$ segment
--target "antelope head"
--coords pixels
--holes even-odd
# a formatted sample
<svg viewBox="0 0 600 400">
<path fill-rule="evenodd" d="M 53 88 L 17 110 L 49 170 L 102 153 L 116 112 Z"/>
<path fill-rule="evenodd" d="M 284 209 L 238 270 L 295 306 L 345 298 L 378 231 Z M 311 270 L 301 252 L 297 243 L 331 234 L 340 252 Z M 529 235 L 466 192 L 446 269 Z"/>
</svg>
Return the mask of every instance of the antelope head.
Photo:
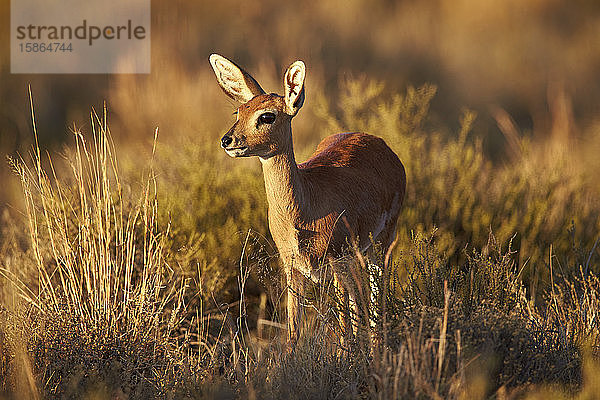
<svg viewBox="0 0 600 400">
<path fill-rule="evenodd" d="M 226 134 L 221 138 L 221 147 L 232 157 L 242 157 L 257 156 L 264 160 L 292 149 L 291 126 L 291 121 L 303 104 L 305 96 L 304 86 L 305 72 L 305 64 L 301 61 L 296 61 L 287 70 L 284 77 L 284 96 L 265 93 L 256 80 L 236 64 L 217 54 L 212 54 L 209 59 L 216 76 L 218 84 L 229 97 L 241 104 L 236 111 L 236 121 Z"/>
</svg>

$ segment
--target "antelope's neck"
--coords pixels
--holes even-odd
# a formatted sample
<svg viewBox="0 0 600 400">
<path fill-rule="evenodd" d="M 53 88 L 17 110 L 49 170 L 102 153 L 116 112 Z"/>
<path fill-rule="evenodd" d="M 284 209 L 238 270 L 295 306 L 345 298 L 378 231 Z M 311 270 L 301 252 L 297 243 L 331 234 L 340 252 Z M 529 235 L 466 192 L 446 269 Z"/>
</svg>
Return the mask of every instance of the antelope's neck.
<svg viewBox="0 0 600 400">
<path fill-rule="evenodd" d="M 295 159 L 292 145 L 290 144 L 287 149 L 267 159 L 261 159 L 265 184 L 267 199 L 270 213 L 274 213 L 277 217 L 285 219 L 289 218 L 292 223 L 299 215 L 304 194 L 304 190 L 300 174 Z"/>
</svg>

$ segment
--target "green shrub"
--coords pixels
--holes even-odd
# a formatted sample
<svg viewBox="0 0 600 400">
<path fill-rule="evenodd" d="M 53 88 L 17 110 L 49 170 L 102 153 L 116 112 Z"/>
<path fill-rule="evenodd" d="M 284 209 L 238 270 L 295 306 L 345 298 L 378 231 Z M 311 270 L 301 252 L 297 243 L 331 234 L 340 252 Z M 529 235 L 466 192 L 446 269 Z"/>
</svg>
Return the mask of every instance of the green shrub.
<svg viewBox="0 0 600 400">
<path fill-rule="evenodd" d="M 161 149 L 157 169 L 157 182 L 163 190 L 159 191 L 160 213 L 162 221 L 171 221 L 172 229 L 168 243 L 170 260 L 182 270 L 185 275 L 199 280 L 197 288 L 204 296 L 230 294 L 237 286 L 236 277 L 239 272 L 239 263 L 246 236 L 250 230 L 252 249 L 245 249 L 256 258 L 263 258 L 276 253 L 269 245 L 267 222 L 267 211 L 262 172 L 251 160 L 231 160 L 216 146 L 203 145 L 186 140 L 178 147 Z"/>
<path fill-rule="evenodd" d="M 400 246 L 410 242 L 411 233 L 425 233 L 437 228 L 436 245 L 447 258 L 464 259 L 463 249 L 468 245 L 479 249 L 486 245 L 490 229 L 496 234 L 500 242 L 506 242 L 514 236 L 513 245 L 518 254 L 519 267 L 525 266 L 522 276 L 528 281 L 532 274 L 532 267 L 547 258 L 550 244 L 561 254 L 569 251 L 574 240 L 590 248 L 600 228 L 600 205 L 595 186 L 586 179 L 585 168 L 577 163 L 577 150 L 554 143 L 531 143 L 526 138 L 519 139 L 520 154 L 495 166 L 485 155 L 481 138 L 472 137 L 471 128 L 476 116 L 472 111 L 465 111 L 460 120 L 460 129 L 455 133 L 434 128 L 427 111 L 436 91 L 435 86 L 425 85 L 417 89 L 409 87 L 405 94 L 389 94 L 383 84 L 364 79 L 348 81 L 341 86 L 339 98 L 333 105 L 320 95 L 318 108 L 323 128 L 319 131 L 321 137 L 339 131 L 358 130 L 382 136 L 397 153 L 405 166 L 407 175 L 407 191 L 399 222 Z M 574 222 L 577 229 L 571 239 L 568 233 Z M 537 271 L 544 279 L 547 275 L 545 271 Z"/>
</svg>

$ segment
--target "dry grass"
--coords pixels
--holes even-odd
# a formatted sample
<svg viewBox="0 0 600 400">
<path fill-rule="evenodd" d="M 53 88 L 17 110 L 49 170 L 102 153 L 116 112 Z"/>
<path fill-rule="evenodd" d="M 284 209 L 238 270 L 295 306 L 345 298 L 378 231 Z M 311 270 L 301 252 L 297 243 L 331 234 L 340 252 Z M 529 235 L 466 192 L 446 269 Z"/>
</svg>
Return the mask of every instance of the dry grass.
<svg viewBox="0 0 600 400">
<path fill-rule="evenodd" d="M 22 182 L 25 199 L 30 243 L 29 262 L 2 269 L 2 274 L 12 285 L 12 291 L 20 299 L 3 311 L 3 349 L 8 372 L 21 369 L 27 377 L 31 391 L 51 396 L 70 397 L 87 393 L 123 394 L 136 397 L 156 396 L 176 384 L 185 367 L 180 347 L 169 337 L 179 318 L 184 287 L 182 282 L 174 282 L 163 255 L 164 233 L 157 228 L 154 178 L 150 167 L 147 182 L 139 201 L 123 193 L 112 142 L 105 119 L 92 114 L 93 131 L 88 143 L 79 131 L 73 130 L 75 143 L 72 156 L 68 159 L 69 175 L 58 177 L 50 158 L 43 160 L 39 147 L 35 147 L 30 163 L 14 159 L 13 165 Z M 3 380 L 3 390 L 21 390 L 19 374 L 6 373 Z M 37 279 L 24 283 L 22 276 L 26 270 Z"/>
</svg>

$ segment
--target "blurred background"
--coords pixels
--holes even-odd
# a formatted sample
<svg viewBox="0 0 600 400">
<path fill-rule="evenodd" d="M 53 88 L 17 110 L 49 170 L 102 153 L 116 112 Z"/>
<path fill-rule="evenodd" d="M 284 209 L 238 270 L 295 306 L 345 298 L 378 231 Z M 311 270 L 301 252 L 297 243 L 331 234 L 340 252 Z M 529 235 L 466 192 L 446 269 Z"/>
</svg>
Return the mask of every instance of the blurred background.
<svg viewBox="0 0 600 400">
<path fill-rule="evenodd" d="M 231 125 L 236 105 L 219 91 L 207 59 L 215 51 L 245 67 L 267 91 L 282 93 L 281 76 L 290 63 L 301 58 L 307 65 L 307 103 L 294 122 L 294 136 L 299 161 L 309 155 L 318 141 L 334 130 L 365 130 L 386 137 L 407 165 L 410 186 L 401 227 L 404 237 L 440 226 L 444 250 L 451 256 L 468 244 L 484 244 L 491 228 L 505 241 L 516 234 L 517 249 L 532 248 L 520 260 L 543 258 L 548 246 L 575 224 L 583 231 L 578 238 L 592 244 L 600 224 L 596 177 L 600 160 L 600 4 L 597 0 L 414 1 L 364 0 L 284 2 L 272 0 L 251 3 L 234 0 L 152 2 L 152 73 L 148 75 L 11 75 L 9 60 L 9 0 L 1 0 L 0 40 L 0 154 L 27 154 L 33 140 L 27 87 L 31 85 L 41 149 L 59 153 L 71 142 L 70 128 L 90 132 L 90 110 L 101 110 L 106 101 L 109 124 L 125 171 L 134 183 L 140 160 L 149 158 L 155 128 L 159 127 L 159 177 L 164 193 L 165 215 L 173 219 L 180 264 L 205 265 L 228 259 L 235 265 L 246 230 L 252 229 L 268 238 L 260 169 L 256 160 L 229 160 L 221 152 L 217 139 Z M 0 162 L 0 206 L 18 211 L 22 205 L 19 183 L 6 162 Z M 391 117 L 395 124 L 386 124 L 385 113 L 397 105 L 399 111 Z M 569 238 L 560 241 L 568 248 Z"/>
<path fill-rule="evenodd" d="M 214 79 L 209 74 L 207 58 L 211 52 L 218 52 L 246 67 L 271 91 L 280 91 L 280 78 L 287 65 L 296 59 L 303 59 L 308 66 L 308 88 L 313 92 L 318 89 L 333 97 L 339 81 L 345 77 L 365 75 L 385 82 L 387 90 L 395 92 L 427 82 L 437 85 L 438 91 L 430 110 L 441 124 L 455 124 L 460 110 L 465 107 L 477 110 L 479 119 L 474 130 L 483 136 L 490 152 L 501 152 L 505 145 L 495 117 L 501 108 L 512 119 L 518 132 L 524 135 L 549 135 L 556 118 L 564 117 L 569 125 L 564 134 L 579 134 L 595 124 L 600 110 L 600 3 L 593 0 L 579 0 L 435 1 L 308 1 L 300 3 L 286 3 L 270 0 L 251 5 L 235 0 L 152 2 L 152 72 L 149 76 L 71 75 L 11 75 L 9 61 L 9 0 L 2 0 L 0 102 L 0 144 L 3 154 L 24 151 L 31 142 L 27 85 L 31 84 L 35 100 L 41 140 L 47 146 L 59 145 L 68 138 L 68 125 L 86 125 L 90 109 L 107 101 L 113 126 L 124 126 L 115 133 L 115 140 L 132 141 L 151 137 L 153 126 L 159 126 L 164 140 L 183 135 L 214 138 L 227 124 L 216 120 L 215 112 L 228 107 L 225 99 L 215 98 L 215 105 L 203 102 L 215 89 Z M 297 137 L 311 134 L 297 131 Z"/>
</svg>

